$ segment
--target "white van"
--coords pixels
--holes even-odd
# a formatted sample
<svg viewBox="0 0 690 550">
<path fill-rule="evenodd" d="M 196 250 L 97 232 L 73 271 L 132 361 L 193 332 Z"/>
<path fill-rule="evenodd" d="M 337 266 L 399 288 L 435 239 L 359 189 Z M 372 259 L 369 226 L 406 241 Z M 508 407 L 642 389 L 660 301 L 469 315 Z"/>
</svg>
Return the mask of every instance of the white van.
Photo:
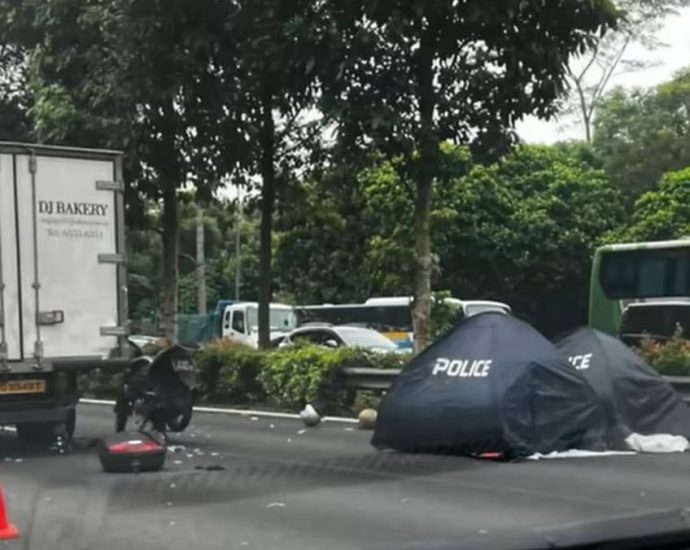
<svg viewBox="0 0 690 550">
<path fill-rule="evenodd" d="M 492 311 L 507 314 L 511 314 L 511 308 L 506 304 L 501 302 L 480 300 L 462 300 L 450 297 L 444 299 L 444 302 L 463 311 L 463 317 L 469 317 L 483 312 Z M 367 299 L 364 305 L 375 306 L 408 306 L 412 304 L 412 297 L 376 297 Z"/>
<path fill-rule="evenodd" d="M 222 318 L 221 337 L 244 343 L 254 348 L 258 348 L 258 302 L 240 302 L 226 306 Z M 270 303 L 270 336 L 273 340 L 290 332 L 297 327 L 297 318 L 293 307 L 286 304 Z"/>
</svg>

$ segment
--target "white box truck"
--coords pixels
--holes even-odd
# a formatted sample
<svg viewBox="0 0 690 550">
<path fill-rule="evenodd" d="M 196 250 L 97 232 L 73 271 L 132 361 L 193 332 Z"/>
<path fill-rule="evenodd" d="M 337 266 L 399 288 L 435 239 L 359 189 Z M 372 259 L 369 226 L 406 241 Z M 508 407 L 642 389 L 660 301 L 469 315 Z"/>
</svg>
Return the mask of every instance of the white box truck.
<svg viewBox="0 0 690 550">
<path fill-rule="evenodd" d="M 16 425 L 19 438 L 31 444 L 51 441 L 58 432 L 71 438 L 75 423 L 75 406 L 78 400 L 77 373 L 97 368 L 124 368 L 128 360 L 124 209 L 124 185 L 122 179 L 122 155 L 118 152 L 0 142 L 0 425 Z"/>
</svg>

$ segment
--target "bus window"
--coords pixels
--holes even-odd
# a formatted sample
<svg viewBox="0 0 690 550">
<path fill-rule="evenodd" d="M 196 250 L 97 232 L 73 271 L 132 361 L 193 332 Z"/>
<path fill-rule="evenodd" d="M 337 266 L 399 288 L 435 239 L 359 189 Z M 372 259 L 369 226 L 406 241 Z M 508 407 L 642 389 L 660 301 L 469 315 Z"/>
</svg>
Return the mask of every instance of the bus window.
<svg viewBox="0 0 690 550">
<path fill-rule="evenodd" d="M 607 253 L 602 257 L 601 268 L 599 278 L 603 291 L 608 299 L 618 299 L 655 298 L 673 296 L 685 296 L 690 294 L 689 275 L 690 269 L 690 251 L 686 249 L 667 250 L 663 249 L 648 249 L 647 250 L 615 251 Z"/>
</svg>

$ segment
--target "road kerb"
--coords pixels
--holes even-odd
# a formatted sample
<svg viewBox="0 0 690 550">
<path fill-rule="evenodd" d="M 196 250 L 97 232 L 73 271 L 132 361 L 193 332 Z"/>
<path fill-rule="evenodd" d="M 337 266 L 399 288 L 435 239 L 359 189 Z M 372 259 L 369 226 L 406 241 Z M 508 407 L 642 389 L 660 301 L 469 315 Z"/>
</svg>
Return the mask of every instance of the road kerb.
<svg viewBox="0 0 690 550">
<path fill-rule="evenodd" d="M 210 407 L 201 406 L 194 407 L 194 411 L 200 413 L 219 414 L 223 414 L 245 416 L 252 416 L 269 418 L 292 419 L 300 420 L 299 414 L 277 412 L 246 409 L 239 409 L 219 407 Z M 327 416 L 322 419 L 325 422 L 353 424 L 357 424 L 358 420 L 353 418 Z M 115 402 L 111 400 L 92 399 L 88 398 L 81 398 L 80 403 L 93 405 L 114 406 Z"/>
</svg>

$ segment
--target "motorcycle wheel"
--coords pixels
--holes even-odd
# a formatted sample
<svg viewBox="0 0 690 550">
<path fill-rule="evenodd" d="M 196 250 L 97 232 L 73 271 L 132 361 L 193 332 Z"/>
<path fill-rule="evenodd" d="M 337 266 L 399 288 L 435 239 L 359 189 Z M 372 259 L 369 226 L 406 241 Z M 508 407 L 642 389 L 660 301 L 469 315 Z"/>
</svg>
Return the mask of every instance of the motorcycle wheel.
<svg viewBox="0 0 690 550">
<path fill-rule="evenodd" d="M 184 431 L 189 425 L 191 421 L 192 413 L 192 406 L 190 405 L 187 410 L 173 418 L 166 421 L 168 428 L 172 431 L 178 433 Z"/>
</svg>

